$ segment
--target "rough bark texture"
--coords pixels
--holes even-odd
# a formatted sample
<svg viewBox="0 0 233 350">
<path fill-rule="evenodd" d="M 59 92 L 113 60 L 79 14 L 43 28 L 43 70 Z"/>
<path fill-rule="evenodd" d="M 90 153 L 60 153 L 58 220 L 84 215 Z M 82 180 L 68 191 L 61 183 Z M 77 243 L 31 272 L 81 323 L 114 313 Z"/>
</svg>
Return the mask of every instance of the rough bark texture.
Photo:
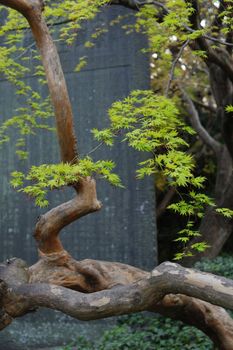
<svg viewBox="0 0 233 350">
<path fill-rule="evenodd" d="M 128 265 L 92 260 L 76 261 L 66 252 L 43 255 L 36 264 L 28 268 L 21 259 L 13 259 L 0 265 L 0 278 L 2 282 L 0 286 L 1 298 L 2 321 L 0 326 L 3 330 L 15 317 L 19 317 L 40 307 L 47 307 L 58 310 L 81 320 L 89 320 L 145 310 L 161 313 L 166 316 L 181 320 L 200 329 L 208 335 L 219 349 L 232 349 L 233 337 L 233 321 L 222 307 L 210 305 L 208 301 L 233 309 L 233 282 L 227 279 L 185 268 L 173 263 L 163 263 L 150 273 Z M 194 296 L 204 300 L 199 300 L 188 295 Z M 75 289 L 75 291 L 64 287 L 63 286 Z M 175 295 L 170 293 L 180 293 L 185 293 Z"/>
<path fill-rule="evenodd" d="M 232 320 L 228 313 L 223 309 L 215 306 L 203 301 L 188 297 L 184 295 L 176 294 L 167 294 L 163 299 L 155 308 L 155 312 L 159 312 L 163 315 L 174 319 L 183 321 L 185 323 L 198 328 L 211 338 L 218 349 L 231 349 L 232 347 L 233 332 L 232 325 Z"/>
</svg>

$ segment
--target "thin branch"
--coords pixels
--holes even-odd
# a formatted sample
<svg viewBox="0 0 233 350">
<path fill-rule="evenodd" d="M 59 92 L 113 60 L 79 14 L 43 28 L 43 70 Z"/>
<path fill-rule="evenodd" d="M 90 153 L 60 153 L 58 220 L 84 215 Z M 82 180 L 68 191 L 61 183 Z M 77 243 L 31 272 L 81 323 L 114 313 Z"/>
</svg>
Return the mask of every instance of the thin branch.
<svg viewBox="0 0 233 350">
<path fill-rule="evenodd" d="M 170 13 L 169 9 L 162 3 L 158 1 L 150 0 L 146 1 L 134 0 L 111 0 L 109 4 L 112 5 L 120 5 L 136 10 L 140 10 L 140 7 L 144 6 L 149 4 L 154 5 L 163 9 L 165 15 Z M 233 47 L 233 43 L 222 40 L 203 33 L 202 37 L 211 41 L 216 42 L 222 45 L 226 46 Z M 188 26 L 184 25 L 184 28 L 188 31 L 192 33 L 197 31 Z"/>
<path fill-rule="evenodd" d="M 167 98 L 170 88 L 171 84 L 174 78 L 174 73 L 176 65 L 178 62 L 186 46 L 189 44 L 190 40 L 189 39 L 184 42 L 184 43 L 181 47 L 175 59 L 172 64 L 171 70 L 170 71 L 169 80 L 167 84 L 167 86 L 165 91 L 165 95 Z"/>
<path fill-rule="evenodd" d="M 216 155 L 218 155 L 221 149 L 221 144 L 214 139 L 208 132 L 201 123 L 200 120 L 198 112 L 195 107 L 193 102 L 183 88 L 179 86 L 180 89 L 183 97 L 187 105 L 191 121 L 191 123 L 194 129 L 200 137 L 204 143 L 211 147 L 214 151 Z"/>
<path fill-rule="evenodd" d="M 176 192 L 176 189 L 173 187 L 171 187 L 166 193 L 163 198 L 158 205 L 156 209 L 156 216 L 157 220 L 162 216 L 166 209 L 168 205 L 174 196 Z"/>
<path fill-rule="evenodd" d="M 228 42 L 217 38 L 215 38 L 207 34 L 204 34 L 200 36 L 211 41 L 216 42 L 222 45 L 226 46 L 233 47 L 233 43 Z M 188 31 L 192 33 L 194 33 L 197 31 L 195 30 L 190 27 L 185 25 L 184 28 Z"/>
<path fill-rule="evenodd" d="M 205 109 L 212 113 L 215 113 L 216 115 L 217 109 L 209 105 L 207 105 L 195 99 L 192 99 L 193 102 L 200 107 Z"/>
<path fill-rule="evenodd" d="M 25 48 L 23 52 L 14 58 L 15 60 L 19 59 L 24 56 L 27 51 L 33 47 L 36 46 L 36 43 L 34 42 L 32 43 Z"/>
<path fill-rule="evenodd" d="M 87 156 L 93 153 L 101 147 L 104 143 L 104 141 L 101 141 L 99 144 L 92 149 L 86 154 Z"/>
<path fill-rule="evenodd" d="M 75 133 L 72 109 L 64 75 L 56 47 L 50 35 L 47 24 L 39 11 L 35 9 L 27 18 L 41 55 L 42 60 L 46 74 L 52 102 L 54 106 L 56 121 L 58 138 L 60 147 L 61 159 L 64 162 L 71 162 L 78 157 L 77 144 Z"/>
</svg>

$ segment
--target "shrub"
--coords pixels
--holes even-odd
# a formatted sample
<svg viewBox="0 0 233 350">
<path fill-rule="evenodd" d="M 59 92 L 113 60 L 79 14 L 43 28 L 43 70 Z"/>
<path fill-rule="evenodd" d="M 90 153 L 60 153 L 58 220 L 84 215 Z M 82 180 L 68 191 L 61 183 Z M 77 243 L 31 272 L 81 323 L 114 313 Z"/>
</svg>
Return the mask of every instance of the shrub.
<svg viewBox="0 0 233 350">
<path fill-rule="evenodd" d="M 137 349 L 144 350 L 150 350 L 154 349 L 159 350 L 181 350 L 179 349 L 188 350 L 205 350 L 212 349 L 212 343 L 202 332 L 192 327 L 187 326 L 180 322 L 174 321 L 160 316 L 156 317 L 143 314 L 131 315 L 133 316 L 122 317 L 118 322 L 119 324 L 109 331 L 105 332 L 98 344 L 97 344 L 92 348 L 96 350 L 133 350 Z"/>
<path fill-rule="evenodd" d="M 226 277 L 227 278 L 233 279 L 233 256 L 225 254 L 224 254 L 220 256 L 219 256 L 212 260 L 204 259 L 199 262 L 197 262 L 194 267 L 202 271 L 208 272 Z"/>
</svg>

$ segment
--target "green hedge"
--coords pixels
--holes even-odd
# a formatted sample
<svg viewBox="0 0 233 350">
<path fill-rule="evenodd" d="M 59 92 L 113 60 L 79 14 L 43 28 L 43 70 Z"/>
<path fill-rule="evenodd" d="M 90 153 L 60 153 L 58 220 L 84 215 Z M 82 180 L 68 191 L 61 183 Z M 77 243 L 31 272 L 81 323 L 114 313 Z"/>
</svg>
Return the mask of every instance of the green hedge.
<svg viewBox="0 0 233 350">
<path fill-rule="evenodd" d="M 200 270 L 203 271 L 208 272 L 226 277 L 227 278 L 233 279 L 233 256 L 231 255 L 224 254 L 212 260 L 208 260 L 206 259 L 196 263 L 195 268 Z"/>
<path fill-rule="evenodd" d="M 187 326 L 181 322 L 172 320 L 161 316 L 156 317 L 150 314 L 141 313 L 133 315 L 120 317 L 117 322 L 117 325 L 105 332 L 101 338 L 97 342 L 93 343 L 82 337 L 79 337 L 75 345 L 68 346 L 63 350 L 151 350 L 208 350 L 213 348 L 212 342 L 200 331 L 193 327 Z M 205 260 L 197 263 L 194 267 L 200 270 L 215 273 L 233 279 L 233 257 L 228 255 L 223 255 L 211 261 Z"/>
</svg>

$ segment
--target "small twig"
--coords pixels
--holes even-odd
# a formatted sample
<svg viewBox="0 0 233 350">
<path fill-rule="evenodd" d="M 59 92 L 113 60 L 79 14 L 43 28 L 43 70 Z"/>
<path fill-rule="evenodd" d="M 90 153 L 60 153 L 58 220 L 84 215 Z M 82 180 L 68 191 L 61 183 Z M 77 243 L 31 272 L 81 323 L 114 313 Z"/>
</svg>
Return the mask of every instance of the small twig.
<svg viewBox="0 0 233 350">
<path fill-rule="evenodd" d="M 34 46 L 37 44 L 34 42 L 32 43 L 27 47 L 26 47 L 22 53 L 16 57 L 15 56 L 15 60 L 19 59 L 23 56 L 24 56 L 25 53 Z"/>
<path fill-rule="evenodd" d="M 168 14 L 169 12 L 165 5 L 162 3 L 158 1 L 150 0 L 141 1 L 139 0 L 127 0 L 129 1 L 123 0 L 110 0 L 109 3 L 109 5 L 119 5 L 127 7 L 135 10 L 140 10 L 140 6 L 141 7 L 145 5 L 154 5 L 162 8 L 165 13 Z"/>
<path fill-rule="evenodd" d="M 174 77 L 174 73 L 176 65 L 178 62 L 178 61 L 182 55 L 183 52 L 185 48 L 189 43 L 190 40 L 189 39 L 185 41 L 185 42 L 180 49 L 177 56 L 176 57 L 173 62 L 172 65 L 170 72 L 169 79 L 165 92 L 165 96 L 167 97 L 168 95 L 169 89 L 170 91 L 171 82 L 173 81 Z"/>
<path fill-rule="evenodd" d="M 219 43 L 219 44 L 228 46 L 233 47 L 233 43 L 227 42 L 220 39 L 215 38 L 207 34 L 203 34 L 202 37 L 211 41 Z M 196 32 L 197 31 L 188 26 L 184 26 L 184 28 L 188 31 L 192 33 Z"/>
<path fill-rule="evenodd" d="M 104 143 L 104 141 L 101 142 L 95 147 L 86 154 L 87 156 L 93 153 L 101 147 Z"/>
<path fill-rule="evenodd" d="M 197 100 L 192 98 L 193 102 L 198 105 L 198 106 L 207 110 L 211 112 L 211 113 L 215 113 L 217 112 L 216 108 L 213 107 L 209 105 L 207 105 Z"/>
<path fill-rule="evenodd" d="M 157 220 L 162 216 L 167 208 L 167 207 L 176 193 L 176 188 L 174 187 L 170 187 L 168 191 L 166 193 L 161 201 L 158 205 L 156 209 L 156 214 Z"/>
</svg>

